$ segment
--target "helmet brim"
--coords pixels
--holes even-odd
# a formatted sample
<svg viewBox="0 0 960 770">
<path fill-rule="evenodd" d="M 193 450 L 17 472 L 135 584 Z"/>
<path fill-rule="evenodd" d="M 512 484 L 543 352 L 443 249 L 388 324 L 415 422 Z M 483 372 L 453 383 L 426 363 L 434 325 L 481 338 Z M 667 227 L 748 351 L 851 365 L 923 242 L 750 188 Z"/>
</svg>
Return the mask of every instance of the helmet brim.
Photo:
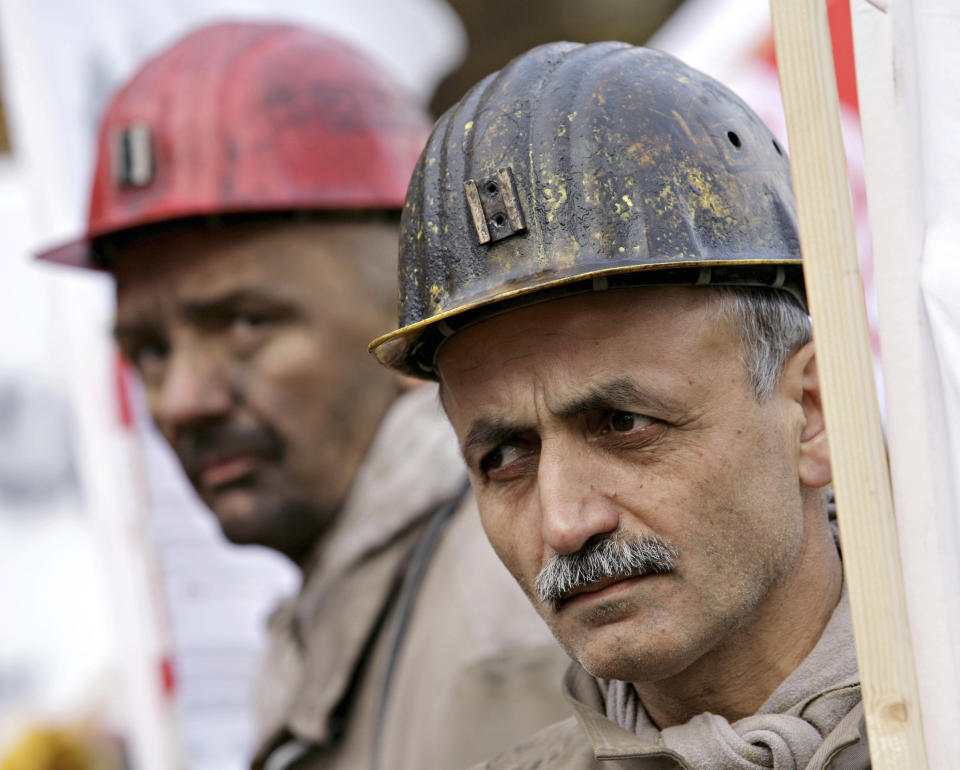
<svg viewBox="0 0 960 770">
<path fill-rule="evenodd" d="M 35 254 L 37 260 L 75 267 L 90 269 L 101 269 L 93 262 L 91 244 L 89 237 L 83 237 L 48 248 Z"/>
<path fill-rule="evenodd" d="M 482 297 L 408 325 L 374 339 L 368 346 L 369 352 L 383 365 L 415 378 L 437 380 L 438 376 L 434 363 L 440 346 L 445 339 L 466 327 L 521 307 L 590 291 L 662 286 L 760 287 L 785 291 L 793 295 L 803 308 L 806 303 L 801 259 L 796 258 L 735 260 L 704 260 L 663 264 L 629 265 L 578 273 Z M 746 280 L 741 268 L 769 268 L 771 280 L 764 282 L 759 271 L 752 273 L 751 280 Z M 418 347 L 424 347 L 427 356 L 418 355 Z M 435 339 L 423 342 L 431 331 Z"/>
</svg>

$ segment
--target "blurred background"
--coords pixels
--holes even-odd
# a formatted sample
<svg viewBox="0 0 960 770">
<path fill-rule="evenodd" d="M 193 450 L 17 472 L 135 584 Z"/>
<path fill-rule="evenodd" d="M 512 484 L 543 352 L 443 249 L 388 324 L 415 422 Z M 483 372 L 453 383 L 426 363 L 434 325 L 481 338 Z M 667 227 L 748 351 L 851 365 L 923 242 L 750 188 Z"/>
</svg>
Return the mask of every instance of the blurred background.
<svg viewBox="0 0 960 770">
<path fill-rule="evenodd" d="M 111 341 L 112 285 L 108 277 L 34 262 L 36 249 L 72 238 L 84 229 L 97 119 L 111 92 L 148 58 L 197 26 L 219 19 L 260 18 L 317 26 L 339 34 L 376 59 L 438 115 L 477 80 L 535 44 L 561 39 L 584 41 L 614 39 L 666 49 L 732 86 L 764 117 L 783 142 L 784 130 L 766 0 L 405 0 L 84 0 L 0 0 L 0 374 L 0 770 L 38 770 L 59 756 L 58 768 L 239 770 L 247 765 L 251 742 L 250 691 L 268 614 L 279 597 L 296 591 L 297 573 L 281 556 L 261 548 L 228 546 L 146 420 L 137 384 L 117 356 Z M 829 3 L 869 311 L 874 311 L 847 4 Z"/>
</svg>

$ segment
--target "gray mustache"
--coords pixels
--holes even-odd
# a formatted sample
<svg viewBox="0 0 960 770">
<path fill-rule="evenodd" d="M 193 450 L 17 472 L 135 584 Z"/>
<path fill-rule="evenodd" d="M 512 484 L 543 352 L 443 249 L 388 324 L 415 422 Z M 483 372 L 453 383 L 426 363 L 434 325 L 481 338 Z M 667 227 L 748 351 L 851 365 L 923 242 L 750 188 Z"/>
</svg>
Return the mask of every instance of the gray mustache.
<svg viewBox="0 0 960 770">
<path fill-rule="evenodd" d="M 538 574 L 535 583 L 535 590 L 540 601 L 550 604 L 555 611 L 559 609 L 566 594 L 575 589 L 588 586 L 606 578 L 634 575 L 663 574 L 673 571 L 678 552 L 657 536 L 635 538 L 619 533 L 615 533 L 591 543 L 573 554 L 555 554 Z"/>
</svg>

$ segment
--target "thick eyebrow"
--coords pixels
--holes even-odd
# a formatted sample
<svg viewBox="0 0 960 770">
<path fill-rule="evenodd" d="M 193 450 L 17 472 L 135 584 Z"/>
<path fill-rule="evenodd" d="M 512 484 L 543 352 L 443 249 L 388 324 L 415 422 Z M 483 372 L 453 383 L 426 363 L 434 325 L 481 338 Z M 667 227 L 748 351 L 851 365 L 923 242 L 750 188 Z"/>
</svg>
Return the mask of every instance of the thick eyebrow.
<svg viewBox="0 0 960 770">
<path fill-rule="evenodd" d="M 591 386 L 584 393 L 565 402 L 556 410 L 559 417 L 569 419 L 590 411 L 603 410 L 635 411 L 639 409 L 662 415 L 676 411 L 676 407 L 669 402 L 645 389 L 630 378 L 625 377 Z"/>
<path fill-rule="evenodd" d="M 247 303 L 257 303 L 286 308 L 291 308 L 291 303 L 285 297 L 277 296 L 265 291 L 238 290 L 209 300 L 197 300 L 185 303 L 179 308 L 179 313 L 186 321 L 201 321 L 222 316 L 234 311 L 237 306 Z"/>
<path fill-rule="evenodd" d="M 295 311 L 295 305 L 286 297 L 262 290 L 242 289 L 207 300 L 196 300 L 183 303 L 178 310 L 178 314 L 186 321 L 195 323 L 213 320 L 227 316 L 236 311 L 237 307 L 246 304 L 252 304 L 277 310 L 291 312 Z M 126 319 L 116 319 L 112 330 L 115 341 L 119 344 L 126 340 L 154 337 L 163 333 L 162 326 L 147 314 L 147 318 L 133 317 Z"/>
<path fill-rule="evenodd" d="M 609 382 L 592 386 L 583 393 L 561 404 L 556 413 L 561 419 L 571 419 L 588 412 L 597 410 L 628 411 L 644 410 L 658 415 L 671 414 L 676 411 L 676 406 L 643 388 L 630 378 L 620 378 Z M 462 455 L 469 463 L 469 458 L 479 450 L 507 442 L 533 430 L 532 426 L 511 422 L 498 418 L 481 418 L 472 422 L 461 448 Z"/>
<path fill-rule="evenodd" d="M 466 461 L 478 451 L 485 448 L 499 445 L 521 434 L 529 431 L 529 427 L 499 419 L 479 418 L 472 423 L 461 448 L 461 453 Z"/>
</svg>

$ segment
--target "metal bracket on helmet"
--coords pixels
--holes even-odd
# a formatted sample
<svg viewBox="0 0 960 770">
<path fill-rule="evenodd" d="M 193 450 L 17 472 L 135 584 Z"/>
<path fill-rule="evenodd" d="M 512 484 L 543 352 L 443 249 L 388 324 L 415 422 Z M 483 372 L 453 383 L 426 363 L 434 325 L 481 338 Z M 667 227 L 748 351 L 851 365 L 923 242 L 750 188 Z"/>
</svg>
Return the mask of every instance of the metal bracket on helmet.
<svg viewBox="0 0 960 770">
<path fill-rule="evenodd" d="M 154 167 L 151 134 L 148 126 L 135 124 L 118 131 L 113 135 L 112 150 L 112 163 L 114 179 L 118 186 L 146 187 L 154 177 Z"/>
<path fill-rule="evenodd" d="M 496 173 L 477 180 L 470 179 L 464 182 L 464 189 L 470 211 L 480 244 L 499 241 L 525 229 L 524 219 L 517 198 L 516 190 L 511 169 L 508 167 L 499 169 Z"/>
</svg>

